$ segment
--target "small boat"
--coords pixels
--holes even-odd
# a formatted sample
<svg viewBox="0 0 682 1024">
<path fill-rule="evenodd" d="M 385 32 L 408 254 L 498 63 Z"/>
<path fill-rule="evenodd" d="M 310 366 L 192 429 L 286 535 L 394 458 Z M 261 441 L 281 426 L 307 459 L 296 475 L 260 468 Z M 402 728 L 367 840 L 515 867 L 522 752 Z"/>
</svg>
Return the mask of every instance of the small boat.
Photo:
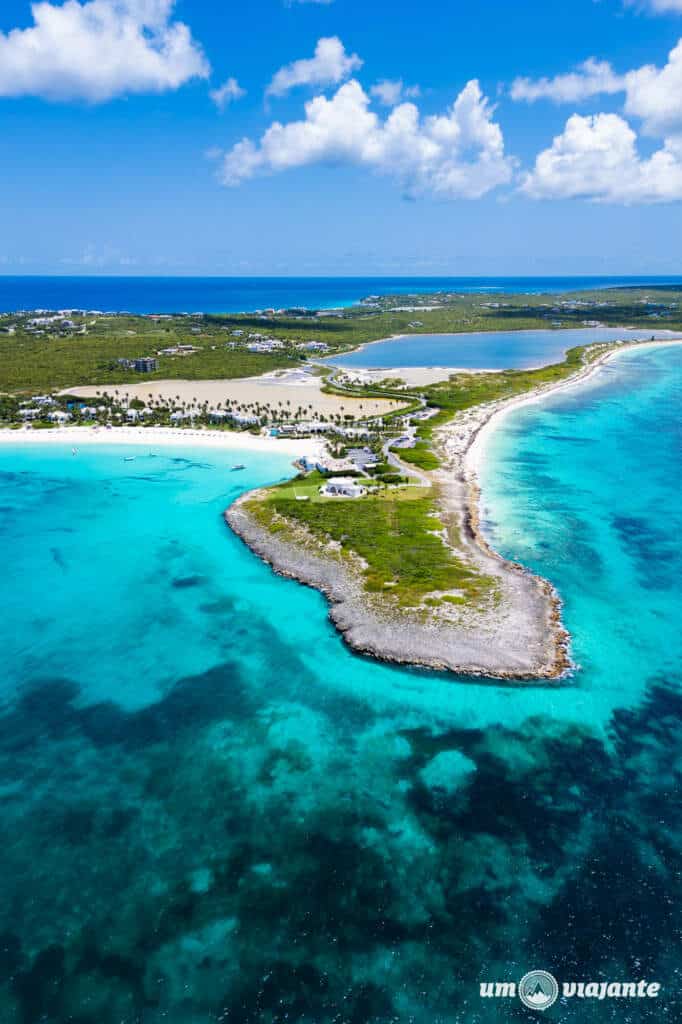
<svg viewBox="0 0 682 1024">
<path fill-rule="evenodd" d="M 231 472 L 232 471 L 238 471 L 243 470 L 246 468 L 244 464 L 239 464 L 232 466 Z"/>
<path fill-rule="evenodd" d="M 135 457 L 134 456 L 132 457 L 126 457 L 124 458 L 124 462 L 130 462 L 135 461 Z"/>
<path fill-rule="evenodd" d="M 72 447 L 72 455 L 75 456 L 78 454 L 78 449 L 74 447 L 73 449 Z"/>
</svg>

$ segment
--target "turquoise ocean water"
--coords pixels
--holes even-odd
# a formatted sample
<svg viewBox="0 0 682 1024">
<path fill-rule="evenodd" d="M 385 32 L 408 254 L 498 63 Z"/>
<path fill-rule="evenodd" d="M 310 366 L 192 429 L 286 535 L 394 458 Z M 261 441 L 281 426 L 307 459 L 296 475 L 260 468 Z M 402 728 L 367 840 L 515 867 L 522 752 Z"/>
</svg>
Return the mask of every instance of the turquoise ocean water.
<svg viewBox="0 0 682 1024">
<path fill-rule="evenodd" d="M 244 453 L 245 473 L 230 473 L 235 456 L 195 449 L 135 450 L 121 448 L 0 450 L 2 574 L 0 748 L 0 1020 L 14 1024 L 201 1024 L 205 1022 L 463 1024 L 530 1019 L 518 1003 L 479 998 L 480 981 L 517 980 L 529 968 L 548 969 L 564 980 L 657 980 L 664 988 L 657 1003 L 557 1003 L 543 1018 L 551 1021 L 678 1020 L 682 855 L 679 776 L 682 769 L 681 612 L 682 348 L 623 354 L 587 386 L 515 412 L 492 437 L 484 483 L 485 526 L 497 546 L 550 577 L 562 593 L 579 671 L 561 687 L 516 689 L 381 665 L 350 655 L 327 620 L 325 602 L 317 593 L 276 577 L 225 528 L 220 513 L 242 489 L 289 475 L 287 458 Z"/>
</svg>

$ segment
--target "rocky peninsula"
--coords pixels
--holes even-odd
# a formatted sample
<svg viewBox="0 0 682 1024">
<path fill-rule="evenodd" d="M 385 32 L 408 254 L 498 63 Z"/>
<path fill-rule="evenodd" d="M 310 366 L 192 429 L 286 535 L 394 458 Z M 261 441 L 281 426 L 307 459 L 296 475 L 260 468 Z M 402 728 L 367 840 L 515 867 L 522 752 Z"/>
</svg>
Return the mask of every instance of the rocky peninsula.
<svg viewBox="0 0 682 1024">
<path fill-rule="evenodd" d="M 448 671 L 464 675 L 521 682 L 558 681 L 571 669 L 570 638 L 562 622 L 560 597 L 550 582 L 501 557 L 487 542 L 480 529 L 478 474 L 484 435 L 499 417 L 521 402 L 535 401 L 560 389 L 581 384 L 616 353 L 643 343 L 594 346 L 582 352 L 579 368 L 558 382 L 541 383 L 521 396 L 479 404 L 459 412 L 434 431 L 430 444 L 441 465 L 425 475 L 429 478 L 438 519 L 434 528 L 458 561 L 488 583 L 484 593 L 466 601 L 456 589 L 433 591 L 426 599 L 408 608 L 395 601 L 390 582 L 378 593 L 366 587 L 366 563 L 356 553 L 345 551 L 339 542 L 295 520 L 275 514 L 263 515 L 270 492 L 266 489 L 243 494 L 225 513 L 226 522 L 252 549 L 278 573 L 320 590 L 330 601 L 330 618 L 353 651 L 385 661 Z"/>
</svg>

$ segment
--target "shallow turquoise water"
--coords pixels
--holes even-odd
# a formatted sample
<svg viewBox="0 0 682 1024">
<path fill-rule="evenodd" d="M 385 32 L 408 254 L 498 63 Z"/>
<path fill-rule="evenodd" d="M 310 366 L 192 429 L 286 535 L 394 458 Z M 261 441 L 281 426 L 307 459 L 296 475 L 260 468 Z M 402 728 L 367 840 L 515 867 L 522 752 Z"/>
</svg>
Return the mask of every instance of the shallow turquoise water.
<svg viewBox="0 0 682 1024">
<path fill-rule="evenodd" d="M 665 336 L 666 332 L 639 330 L 625 331 L 621 328 L 588 328 L 578 329 L 478 332 L 454 334 L 405 336 L 371 343 L 354 352 L 327 361 L 352 369 L 443 366 L 465 369 L 525 369 L 561 361 L 567 350 L 574 346 L 620 340 L 625 337 L 631 340 L 645 340 L 655 336 Z"/>
<path fill-rule="evenodd" d="M 483 686 L 440 675 L 392 669 L 350 655 L 332 628 L 319 594 L 274 576 L 225 529 L 220 512 L 242 488 L 289 475 L 285 458 L 173 449 L 123 462 L 130 449 L 0 451 L 3 663 L 0 744 L 0 1020 L 20 1024 L 197 1024 L 207 1022 L 463 1022 L 526 1020 L 519 1006 L 478 998 L 481 980 L 517 980 L 526 969 L 545 968 L 568 980 L 649 978 L 663 983 L 663 999 L 654 1005 L 556 1004 L 545 1020 L 677 1020 L 681 862 L 680 529 L 682 350 L 670 349 L 621 356 L 591 386 L 517 412 L 495 436 L 484 487 L 489 531 L 501 548 L 547 574 L 561 589 L 581 671 L 563 688 Z M 249 464 L 244 475 L 228 472 L 234 460 Z"/>
</svg>

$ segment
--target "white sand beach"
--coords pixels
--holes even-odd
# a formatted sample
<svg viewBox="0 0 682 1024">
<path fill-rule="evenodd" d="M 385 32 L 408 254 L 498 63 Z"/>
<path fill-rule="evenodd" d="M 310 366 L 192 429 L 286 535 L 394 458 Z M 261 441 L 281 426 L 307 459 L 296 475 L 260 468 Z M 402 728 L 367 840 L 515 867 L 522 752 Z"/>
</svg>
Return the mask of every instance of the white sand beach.
<svg viewBox="0 0 682 1024">
<path fill-rule="evenodd" d="M 58 444 L 71 448 L 96 444 L 120 444 L 142 446 L 147 448 L 177 446 L 202 447 L 222 450 L 247 451 L 289 455 L 293 457 L 306 456 L 313 458 L 323 454 L 323 443 L 317 438 L 283 439 L 243 432 L 155 427 L 118 427 L 110 429 L 83 426 L 37 430 L 27 427 L 20 430 L 0 429 L 0 444 Z"/>
<path fill-rule="evenodd" d="M 485 448 L 494 430 L 506 416 L 520 407 L 537 403 L 562 392 L 584 385 L 596 377 L 605 364 L 626 353 L 682 344 L 682 338 L 672 338 L 651 342 L 633 342 L 624 344 L 601 355 L 582 370 L 561 382 L 542 386 L 533 391 L 510 400 L 485 404 L 466 411 L 442 429 L 441 439 L 450 454 L 457 453 L 463 461 L 463 467 L 467 474 L 477 475 L 485 459 Z"/>
</svg>

